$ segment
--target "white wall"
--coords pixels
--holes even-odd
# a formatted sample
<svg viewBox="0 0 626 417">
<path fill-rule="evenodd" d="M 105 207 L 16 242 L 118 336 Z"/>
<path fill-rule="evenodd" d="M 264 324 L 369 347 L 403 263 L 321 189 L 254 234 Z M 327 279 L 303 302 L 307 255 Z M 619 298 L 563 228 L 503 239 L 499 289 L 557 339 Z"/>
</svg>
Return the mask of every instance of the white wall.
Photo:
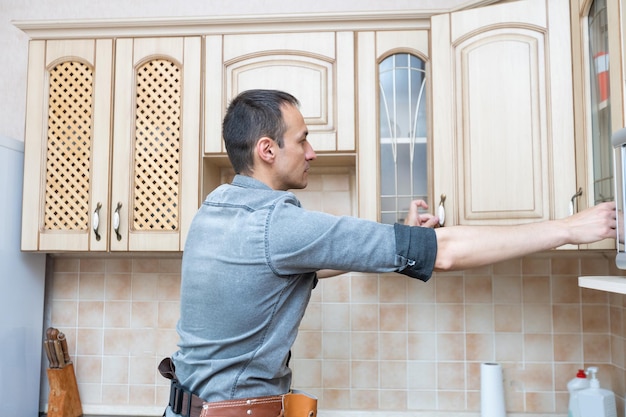
<svg viewBox="0 0 626 417">
<path fill-rule="evenodd" d="M 194 17 L 228 15 L 246 15 L 291 13 L 396 10 L 408 10 L 416 8 L 416 0 L 326 0 L 304 1 L 269 0 L 187 0 L 183 1 L 161 0 L 109 0 L 105 2 L 87 2 L 83 0 L 0 0 L 0 49 L 2 57 L 0 63 L 0 135 L 23 141 L 24 131 L 28 36 L 13 25 L 11 21 L 87 19 L 171 17 L 189 16 Z M 423 10 L 448 10 L 461 3 L 467 4 L 473 2 L 466 0 L 419 0 L 419 8 Z"/>
</svg>

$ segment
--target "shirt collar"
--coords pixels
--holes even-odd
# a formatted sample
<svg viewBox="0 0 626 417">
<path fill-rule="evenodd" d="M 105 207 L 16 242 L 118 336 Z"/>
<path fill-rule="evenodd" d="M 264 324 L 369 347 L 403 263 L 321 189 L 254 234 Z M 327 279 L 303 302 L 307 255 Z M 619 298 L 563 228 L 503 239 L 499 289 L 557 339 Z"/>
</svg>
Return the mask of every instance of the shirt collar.
<svg viewBox="0 0 626 417">
<path fill-rule="evenodd" d="M 245 188 L 262 189 L 271 190 L 271 187 L 260 181 L 252 177 L 244 175 L 236 174 L 232 181 L 232 185 L 239 186 Z"/>
</svg>

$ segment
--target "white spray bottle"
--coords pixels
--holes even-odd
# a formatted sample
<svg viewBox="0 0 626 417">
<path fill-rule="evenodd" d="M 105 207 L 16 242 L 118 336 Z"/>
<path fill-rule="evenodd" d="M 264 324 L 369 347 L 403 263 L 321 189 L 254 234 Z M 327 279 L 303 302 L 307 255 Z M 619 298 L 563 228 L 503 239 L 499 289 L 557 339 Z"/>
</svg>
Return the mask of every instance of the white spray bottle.
<svg viewBox="0 0 626 417">
<path fill-rule="evenodd" d="M 600 388 L 599 381 L 596 376 L 598 369 L 597 367 L 588 367 L 587 372 L 591 377 L 589 388 L 579 391 L 578 398 L 580 413 L 580 417 L 617 417 L 615 397 L 614 393 L 611 391 L 606 389 Z"/>
<path fill-rule="evenodd" d="M 586 376 L 584 369 L 579 369 L 576 375 L 576 377 L 569 381 L 567 385 L 567 388 L 570 394 L 568 412 L 568 417 L 581 417 L 579 405 L 578 396 L 579 392 L 590 387 L 590 383 Z"/>
</svg>

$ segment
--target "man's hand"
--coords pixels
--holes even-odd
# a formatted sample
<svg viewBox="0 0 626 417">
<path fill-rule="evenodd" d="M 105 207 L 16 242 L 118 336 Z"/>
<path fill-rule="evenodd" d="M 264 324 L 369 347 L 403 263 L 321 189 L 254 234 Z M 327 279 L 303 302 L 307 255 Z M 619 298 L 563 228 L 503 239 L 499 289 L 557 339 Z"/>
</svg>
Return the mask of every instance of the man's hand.
<svg viewBox="0 0 626 417">
<path fill-rule="evenodd" d="M 428 213 L 424 213 L 420 214 L 419 208 L 428 209 L 428 206 L 424 200 L 413 200 L 410 205 L 408 214 L 406 218 L 404 224 L 411 226 L 416 226 L 433 228 L 439 225 L 439 218 L 435 216 Z"/>
<path fill-rule="evenodd" d="M 615 202 L 604 202 L 586 209 L 564 219 L 563 221 L 569 229 L 571 243 L 576 244 L 592 243 L 606 238 L 618 239 L 616 215 L 616 206 Z"/>
</svg>

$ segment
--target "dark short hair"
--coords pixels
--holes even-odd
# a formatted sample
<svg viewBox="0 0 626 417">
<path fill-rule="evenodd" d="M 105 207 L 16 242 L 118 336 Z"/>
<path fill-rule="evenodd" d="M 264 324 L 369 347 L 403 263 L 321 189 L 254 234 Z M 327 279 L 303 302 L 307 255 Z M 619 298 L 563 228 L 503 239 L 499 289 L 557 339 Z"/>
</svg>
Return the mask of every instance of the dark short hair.
<svg viewBox="0 0 626 417">
<path fill-rule="evenodd" d="M 236 96 L 229 104 L 222 126 L 222 133 L 229 159 L 236 173 L 250 173 L 253 167 L 253 151 L 258 140 L 262 137 L 268 137 L 276 141 L 279 147 L 283 148 L 283 136 L 286 128 L 283 117 L 281 107 L 285 105 L 299 106 L 299 101 L 289 93 L 277 90 L 254 89 L 245 91 Z"/>
</svg>

